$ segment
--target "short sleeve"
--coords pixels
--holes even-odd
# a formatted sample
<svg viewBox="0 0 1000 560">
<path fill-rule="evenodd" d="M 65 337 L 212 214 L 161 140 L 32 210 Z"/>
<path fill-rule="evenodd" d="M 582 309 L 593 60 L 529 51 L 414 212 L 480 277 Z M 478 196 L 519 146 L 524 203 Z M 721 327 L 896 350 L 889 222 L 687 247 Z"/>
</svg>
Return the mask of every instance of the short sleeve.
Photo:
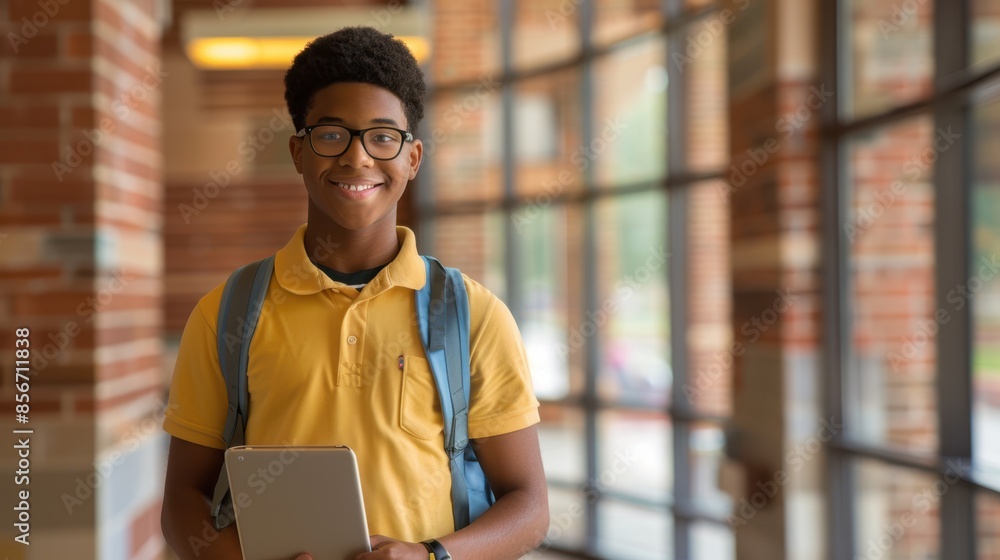
<svg viewBox="0 0 1000 560">
<path fill-rule="evenodd" d="M 228 406 L 225 384 L 219 365 L 215 329 L 206 316 L 203 306 L 204 299 L 191 313 L 183 332 L 169 392 L 168 404 L 163 424 L 164 430 L 172 436 L 204 446 L 220 449 L 226 448 L 222 435 Z"/>
<path fill-rule="evenodd" d="M 533 391 L 531 377 L 525 350 L 516 322 L 506 305 L 483 287 L 475 282 L 467 281 L 472 317 L 470 340 L 470 357 L 471 397 L 469 420 L 469 437 L 474 439 L 495 436 L 523 429 L 539 422 L 538 403 Z"/>
</svg>

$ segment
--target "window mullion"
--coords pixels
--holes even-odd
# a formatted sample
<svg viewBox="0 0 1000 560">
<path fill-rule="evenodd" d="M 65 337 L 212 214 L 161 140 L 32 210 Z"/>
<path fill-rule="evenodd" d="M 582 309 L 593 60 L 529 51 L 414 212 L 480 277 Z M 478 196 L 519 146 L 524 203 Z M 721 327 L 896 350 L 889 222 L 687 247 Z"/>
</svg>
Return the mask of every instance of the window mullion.
<svg viewBox="0 0 1000 560">
<path fill-rule="evenodd" d="M 824 134 L 821 142 L 820 155 L 820 175 L 825 183 L 822 190 L 823 196 L 823 283 L 825 287 L 823 299 L 825 358 L 824 363 L 826 416 L 844 424 L 845 415 L 843 381 L 846 375 L 845 360 L 850 345 L 844 343 L 849 339 L 845 293 L 848 287 L 847 260 L 840 225 L 846 189 L 842 185 L 841 136 L 833 132 L 840 118 L 841 100 L 846 93 L 839 80 L 842 46 L 848 27 L 841 18 L 842 1 L 824 3 L 817 24 L 821 31 L 821 83 L 837 92 L 838 102 L 826 104 L 820 110 Z M 852 557 L 856 537 L 851 515 L 854 509 L 851 458 L 839 450 L 827 448 L 827 496 L 830 514 L 827 535 L 831 560 L 848 560 Z"/>
<path fill-rule="evenodd" d="M 597 380 L 600 364 L 599 340 L 584 345 L 584 366 L 585 380 L 584 393 L 586 456 L 586 472 L 588 483 L 598 479 Z M 592 50 L 593 0 L 584 0 L 578 11 L 581 47 L 583 55 L 581 82 L 581 139 L 589 139 L 594 137 L 593 113 L 595 108 L 594 97 L 594 63 Z M 595 199 L 584 201 L 583 214 L 583 304 L 585 309 L 597 309 L 599 299 L 597 249 L 595 214 Z M 598 514 L 597 508 L 601 506 L 599 492 L 597 500 L 587 500 L 585 513 L 586 529 L 586 552 L 596 556 L 599 541 Z M 584 189 L 595 189 L 595 166 L 588 166 L 583 172 Z"/>
<path fill-rule="evenodd" d="M 673 373 L 672 388 L 672 408 L 685 410 L 688 406 L 685 388 L 688 378 L 687 323 L 688 325 L 687 288 L 688 261 L 686 247 L 687 239 L 687 215 L 690 185 L 682 185 L 668 190 L 667 244 L 670 256 L 667 269 L 668 276 L 671 368 Z M 667 151 L 666 155 L 668 174 L 672 175 L 686 168 L 686 142 L 688 121 L 685 117 L 685 94 L 687 73 L 675 72 L 670 75 L 667 92 Z M 688 456 L 690 448 L 691 423 L 671 418 L 673 429 L 673 482 L 675 506 L 685 508 L 692 507 L 692 482 Z M 691 523 L 690 519 L 674 517 L 674 558 L 691 558 Z M 665 60 L 670 60 L 670 52 L 683 52 L 687 27 L 668 36 Z"/>
<path fill-rule="evenodd" d="M 947 101 L 934 105 L 935 142 L 948 135 L 947 141 L 933 147 L 937 159 L 934 167 L 935 263 L 936 319 L 941 323 L 937 332 L 937 404 L 939 428 L 939 453 L 942 458 L 972 459 L 971 321 L 971 301 L 959 307 L 949 302 L 949 292 L 959 285 L 966 285 L 969 280 L 970 231 L 968 149 L 968 109 L 961 97 L 949 97 Z M 936 0 L 934 7 L 934 38 L 935 96 L 940 96 L 949 76 L 963 69 L 968 62 L 969 0 Z M 974 558 L 976 545 L 975 497 L 972 485 L 960 481 L 941 498 L 940 512 L 941 528 L 941 550 L 956 558 Z M 947 323 L 940 318 L 947 315 Z"/>
</svg>

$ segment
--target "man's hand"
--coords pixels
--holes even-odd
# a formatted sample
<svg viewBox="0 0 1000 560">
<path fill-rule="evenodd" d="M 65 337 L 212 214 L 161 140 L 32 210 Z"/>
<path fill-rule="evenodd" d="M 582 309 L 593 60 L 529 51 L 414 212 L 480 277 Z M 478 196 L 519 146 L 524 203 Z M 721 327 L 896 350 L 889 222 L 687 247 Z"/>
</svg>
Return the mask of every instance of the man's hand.
<svg viewBox="0 0 1000 560">
<path fill-rule="evenodd" d="M 370 539 L 372 551 L 356 555 L 355 560 L 374 560 L 378 559 L 401 560 L 411 559 L 416 560 L 426 560 L 429 556 L 425 547 L 418 543 L 409 543 L 392 539 L 381 535 L 372 535 Z M 311 555 L 304 553 L 296 557 L 295 560 L 314 560 Z"/>
<path fill-rule="evenodd" d="M 372 551 L 363 553 L 356 556 L 354 560 L 426 560 L 430 557 L 426 549 L 421 543 L 412 543 L 395 540 L 381 535 L 374 535 L 370 537 L 371 543 Z"/>
</svg>

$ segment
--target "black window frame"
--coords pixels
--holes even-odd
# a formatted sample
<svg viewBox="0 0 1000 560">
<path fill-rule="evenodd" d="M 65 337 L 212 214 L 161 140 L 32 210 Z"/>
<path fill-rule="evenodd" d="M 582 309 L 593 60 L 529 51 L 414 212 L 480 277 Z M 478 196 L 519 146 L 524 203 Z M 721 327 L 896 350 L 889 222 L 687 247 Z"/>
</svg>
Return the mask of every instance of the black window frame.
<svg viewBox="0 0 1000 560">
<path fill-rule="evenodd" d="M 667 459 L 673 464 L 673 491 L 666 504 L 658 504 L 623 493 L 587 493 L 598 498 L 584 501 L 585 548 L 574 550 L 551 547 L 555 551 L 599 559 L 597 504 L 605 497 L 633 505 L 663 507 L 673 522 L 672 549 L 674 558 L 683 559 L 692 557 L 691 529 L 695 523 L 706 522 L 730 529 L 728 509 L 715 508 L 692 497 L 689 463 L 691 430 L 695 424 L 709 423 L 723 428 L 728 419 L 696 410 L 686 398 L 684 389 L 690 380 L 686 334 L 688 253 L 687 190 L 698 183 L 727 180 L 724 168 L 689 173 L 685 149 L 688 124 L 685 106 L 687 73 L 670 71 L 670 53 L 684 51 L 688 33 L 700 22 L 719 13 L 723 6 L 719 0 L 700 8 L 686 8 L 684 0 L 660 0 L 663 25 L 655 31 L 655 37 L 665 40 L 664 60 L 668 67 L 666 171 L 664 178 L 598 189 L 592 165 L 584 170 L 583 189 L 565 191 L 553 197 L 551 205 L 579 205 L 584 217 L 583 262 L 583 291 L 582 309 L 596 309 L 600 306 L 597 282 L 597 246 L 594 207 L 600 200 L 650 192 L 666 193 L 668 222 L 663 241 L 670 255 L 666 269 L 670 303 L 672 400 L 664 409 L 602 401 L 596 387 L 600 358 L 598 344 L 585 345 L 585 388 L 581 396 L 555 401 L 542 401 L 542 406 L 554 405 L 575 408 L 584 414 L 586 480 L 598 479 L 598 413 L 609 410 L 653 410 L 665 414 L 672 426 L 672 453 Z M 596 130 L 594 120 L 594 66 L 602 57 L 651 38 L 650 32 L 639 32 L 599 46 L 592 41 L 594 0 L 577 1 L 575 15 L 580 31 L 580 52 L 565 60 L 525 70 L 514 68 L 512 51 L 516 1 L 499 0 L 495 3 L 501 36 L 500 94 L 501 116 L 502 199 L 471 202 L 436 203 L 432 188 L 417 188 L 418 228 L 430 233 L 438 216 L 503 213 L 507 304 L 517 318 L 524 298 L 518 282 L 520 259 L 512 215 L 533 202 L 533 197 L 519 196 L 515 187 L 516 167 L 513 142 L 515 136 L 513 110 L 517 85 L 530 79 L 576 68 L 580 71 L 581 138 L 594 138 Z M 442 84 L 430 83 L 428 97 L 476 87 L 476 80 L 461 80 Z M 419 182 L 433 186 L 434 168 L 433 157 L 424 162 Z M 549 487 L 580 490 L 580 481 L 548 480 Z M 433 252 L 431 235 L 420 235 L 422 252 Z"/>
<path fill-rule="evenodd" d="M 853 560 L 857 539 L 854 516 L 855 466 L 858 460 L 869 460 L 938 477 L 955 475 L 948 465 L 963 465 L 965 474 L 940 500 L 940 550 L 950 558 L 977 558 L 976 496 L 982 492 L 1000 494 L 1000 474 L 973 465 L 972 414 L 972 304 L 957 310 L 945 303 L 949 289 L 968 280 L 972 250 L 970 200 L 972 189 L 972 124 L 970 118 L 975 92 L 1000 84 L 1000 64 L 970 66 L 971 0 L 933 0 L 933 87 L 930 94 L 910 102 L 898 104 L 858 118 L 845 117 L 838 102 L 822 108 L 819 165 L 822 184 L 823 306 L 825 410 L 842 424 L 856 419 L 847 416 L 844 388 L 850 345 L 849 257 L 841 228 L 847 206 L 845 183 L 846 143 L 857 133 L 887 127 L 921 114 L 933 117 L 935 131 L 943 127 L 959 134 L 956 145 L 939 153 L 933 169 L 934 207 L 935 309 L 947 308 L 953 315 L 948 327 L 938 330 L 935 393 L 939 445 L 936 456 L 930 458 L 858 441 L 842 430 L 828 445 L 827 464 L 828 536 L 831 560 Z M 842 82 L 845 58 L 850 55 L 849 33 L 850 1 L 821 2 L 819 15 L 821 83 L 832 86 L 839 96 L 845 92 Z"/>
</svg>

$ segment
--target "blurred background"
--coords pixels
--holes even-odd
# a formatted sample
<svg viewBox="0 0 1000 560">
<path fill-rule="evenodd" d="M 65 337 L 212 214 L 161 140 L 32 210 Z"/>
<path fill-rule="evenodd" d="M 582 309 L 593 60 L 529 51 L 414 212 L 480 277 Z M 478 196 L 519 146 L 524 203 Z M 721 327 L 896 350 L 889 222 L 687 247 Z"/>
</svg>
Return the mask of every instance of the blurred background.
<svg viewBox="0 0 1000 560">
<path fill-rule="evenodd" d="M 305 191 L 288 155 L 287 138 L 294 133 L 283 100 L 283 70 L 307 40 L 348 25 L 371 25 L 404 39 L 421 63 L 429 83 L 423 168 L 400 203 L 400 222 L 416 230 L 421 249 L 477 279 L 505 300 L 520 324 L 542 410 L 541 441 L 549 488 L 552 524 L 542 548 L 528 557 L 703 560 L 1000 559 L 1000 32 L 1000 0 L 352 0 L 0 0 L 0 360 L 3 364 L 1 430 L 31 429 L 29 473 L 19 474 L 18 433 L 0 437 L 2 555 L 8 558 L 167 559 L 159 527 L 167 437 L 160 428 L 179 335 L 194 304 L 235 268 L 279 250 L 306 216 Z M 17 542 L 20 496 L 30 489 L 30 547 Z M 30 340 L 28 381 L 17 377 L 19 338 Z M 28 387 L 30 408 L 16 398 Z"/>
</svg>

